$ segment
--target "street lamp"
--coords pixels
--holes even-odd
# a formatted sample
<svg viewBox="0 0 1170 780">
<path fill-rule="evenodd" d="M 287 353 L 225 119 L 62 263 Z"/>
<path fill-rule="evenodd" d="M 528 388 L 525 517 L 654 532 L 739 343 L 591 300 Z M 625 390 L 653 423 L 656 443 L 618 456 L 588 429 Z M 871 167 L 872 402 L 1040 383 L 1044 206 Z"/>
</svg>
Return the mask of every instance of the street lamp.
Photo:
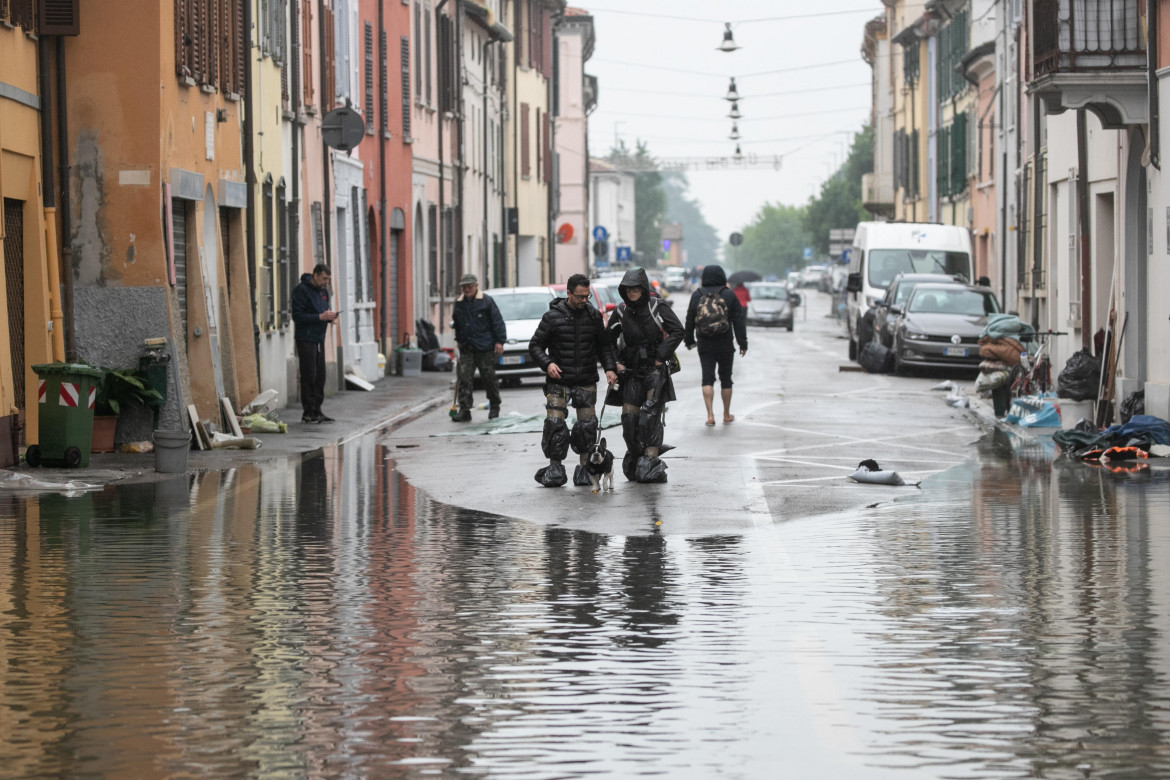
<svg viewBox="0 0 1170 780">
<path fill-rule="evenodd" d="M 730 23 L 726 23 L 722 41 L 718 49 L 718 50 L 729 53 L 742 48 L 735 43 Z"/>
<path fill-rule="evenodd" d="M 728 91 L 724 98 L 724 99 L 732 102 L 737 102 L 740 98 L 736 85 L 735 78 L 731 77 Z"/>
<path fill-rule="evenodd" d="M 737 119 L 742 117 L 742 115 L 738 108 L 738 102 L 733 100 L 731 108 L 728 115 L 727 114 L 728 118 Z"/>
<path fill-rule="evenodd" d="M 732 128 L 729 137 L 730 140 L 737 140 L 741 137 L 736 122 L 733 122 Z"/>
<path fill-rule="evenodd" d="M 743 159 L 743 155 L 739 144 L 736 144 L 734 158 L 738 161 Z"/>
</svg>

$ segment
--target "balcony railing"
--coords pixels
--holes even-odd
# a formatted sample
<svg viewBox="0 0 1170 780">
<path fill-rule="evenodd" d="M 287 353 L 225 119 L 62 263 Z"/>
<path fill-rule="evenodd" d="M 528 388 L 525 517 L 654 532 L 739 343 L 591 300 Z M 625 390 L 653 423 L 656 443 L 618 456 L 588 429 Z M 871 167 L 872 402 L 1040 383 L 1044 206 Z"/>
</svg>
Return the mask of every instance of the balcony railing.
<svg viewBox="0 0 1170 780">
<path fill-rule="evenodd" d="M 1145 68 L 1146 62 L 1143 29 L 1144 3 L 1139 0 L 1034 0 L 1035 48 L 1033 78 L 1059 73 Z"/>
</svg>

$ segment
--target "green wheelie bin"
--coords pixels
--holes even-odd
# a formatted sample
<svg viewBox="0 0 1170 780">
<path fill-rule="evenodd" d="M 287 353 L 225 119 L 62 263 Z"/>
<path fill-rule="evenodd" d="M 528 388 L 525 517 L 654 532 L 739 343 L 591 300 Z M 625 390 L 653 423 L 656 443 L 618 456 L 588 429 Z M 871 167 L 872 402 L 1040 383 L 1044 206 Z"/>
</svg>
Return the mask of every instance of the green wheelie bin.
<svg viewBox="0 0 1170 780">
<path fill-rule="evenodd" d="M 38 414 L 39 442 L 29 446 L 26 452 L 26 461 L 30 467 L 42 466 L 87 467 L 90 455 L 96 394 L 104 372 L 91 366 L 80 364 L 51 363 L 31 366 L 39 377 L 38 390 Z"/>
</svg>

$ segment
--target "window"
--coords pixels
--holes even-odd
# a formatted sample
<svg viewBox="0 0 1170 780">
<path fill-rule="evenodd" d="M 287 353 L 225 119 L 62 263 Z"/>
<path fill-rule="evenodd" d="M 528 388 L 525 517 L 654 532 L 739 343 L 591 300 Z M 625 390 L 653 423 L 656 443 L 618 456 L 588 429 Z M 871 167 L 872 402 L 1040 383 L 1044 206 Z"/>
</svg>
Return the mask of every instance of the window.
<svg viewBox="0 0 1170 780">
<path fill-rule="evenodd" d="M 389 133 L 388 99 L 388 40 L 386 31 L 381 29 L 379 45 L 380 95 L 380 127 L 383 133 L 388 137 Z"/>
<path fill-rule="evenodd" d="M 437 296 L 439 292 L 438 240 L 438 211 L 436 205 L 430 204 L 428 208 L 427 242 L 428 256 L 428 279 L 431 296 Z"/>
<path fill-rule="evenodd" d="M 525 103 L 521 103 L 520 108 L 520 158 L 521 174 L 522 178 L 527 179 L 531 177 L 530 156 L 530 151 L 529 104 Z"/>
<path fill-rule="evenodd" d="M 262 330 L 270 327 L 274 316 L 273 299 L 275 241 L 274 190 L 272 177 L 268 175 L 262 188 L 263 212 L 263 254 L 258 287 L 258 301 L 257 324 Z"/>
<path fill-rule="evenodd" d="M 415 50 L 415 77 L 414 92 L 416 100 L 421 104 L 423 96 L 422 79 L 423 68 L 421 58 L 423 50 L 422 41 L 422 31 L 423 11 L 420 3 L 415 2 L 414 6 L 415 12 L 414 35 L 414 39 L 416 43 Z M 403 41 L 407 40 L 404 36 Z"/>
<path fill-rule="evenodd" d="M 286 181 L 282 178 L 277 186 L 275 207 L 279 222 L 278 223 L 276 253 L 276 267 L 273 274 L 279 273 L 279 277 L 282 286 L 286 284 L 289 277 L 288 269 L 290 264 L 289 249 L 289 206 L 286 202 Z M 282 327 L 291 321 L 289 309 L 291 288 L 287 290 L 279 290 L 281 303 L 275 323 L 277 327 Z"/>
<path fill-rule="evenodd" d="M 402 108 L 402 132 L 404 141 L 409 141 L 411 134 L 410 93 L 410 42 L 408 36 L 401 36 L 400 43 L 401 84 L 402 92 L 401 100 Z"/>
<path fill-rule="evenodd" d="M 425 5 L 426 11 L 424 19 L 424 26 L 425 32 L 423 41 L 425 46 L 424 55 L 424 66 L 425 70 L 424 77 L 424 82 L 425 102 L 427 106 L 433 106 L 432 95 L 432 30 L 431 7 L 429 2 Z"/>
<path fill-rule="evenodd" d="M 301 27 L 303 31 L 300 42 L 300 49 L 302 53 L 303 85 L 303 99 L 306 106 L 314 105 L 313 67 L 311 34 L 312 24 L 312 13 L 313 5 L 312 0 L 302 0 Z"/>
<path fill-rule="evenodd" d="M 374 54 L 373 47 L 374 41 L 372 24 L 366 21 L 364 28 L 365 102 L 365 117 L 366 133 L 370 135 L 375 133 L 374 114 Z"/>
</svg>

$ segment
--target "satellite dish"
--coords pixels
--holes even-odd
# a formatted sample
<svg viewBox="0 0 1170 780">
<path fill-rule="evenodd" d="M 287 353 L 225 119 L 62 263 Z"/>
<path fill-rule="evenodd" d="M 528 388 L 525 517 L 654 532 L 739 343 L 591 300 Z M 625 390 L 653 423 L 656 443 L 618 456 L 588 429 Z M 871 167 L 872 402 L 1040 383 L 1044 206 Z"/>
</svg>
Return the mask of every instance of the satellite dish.
<svg viewBox="0 0 1170 780">
<path fill-rule="evenodd" d="M 322 127 L 322 139 L 327 146 L 345 152 L 352 150 L 359 144 L 365 133 L 365 122 L 361 115 L 351 107 L 341 107 L 328 112 L 323 118 Z"/>
</svg>

